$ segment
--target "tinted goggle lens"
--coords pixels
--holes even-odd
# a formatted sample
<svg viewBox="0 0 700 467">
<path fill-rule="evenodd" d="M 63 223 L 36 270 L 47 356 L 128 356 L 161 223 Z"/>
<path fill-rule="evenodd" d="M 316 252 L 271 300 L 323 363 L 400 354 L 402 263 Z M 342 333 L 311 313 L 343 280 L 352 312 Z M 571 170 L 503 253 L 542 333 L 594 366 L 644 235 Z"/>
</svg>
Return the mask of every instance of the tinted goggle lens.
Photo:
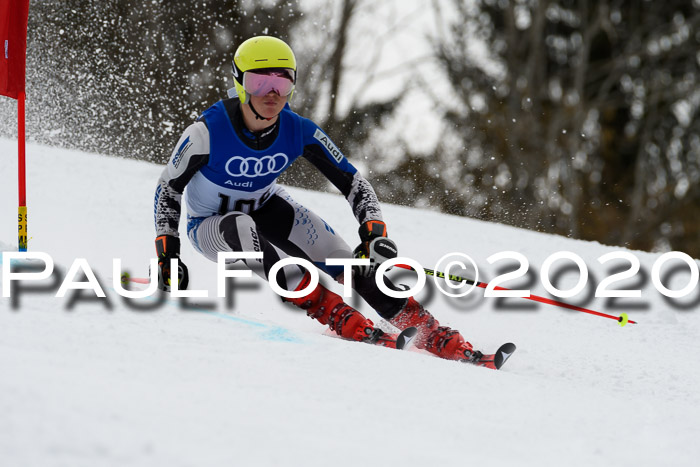
<svg viewBox="0 0 700 467">
<path fill-rule="evenodd" d="M 273 91 L 282 96 L 288 96 L 293 91 L 294 87 L 293 77 L 289 75 L 294 71 L 285 71 L 261 72 L 245 72 L 243 75 L 243 87 L 248 93 L 254 96 L 264 96 Z"/>
</svg>

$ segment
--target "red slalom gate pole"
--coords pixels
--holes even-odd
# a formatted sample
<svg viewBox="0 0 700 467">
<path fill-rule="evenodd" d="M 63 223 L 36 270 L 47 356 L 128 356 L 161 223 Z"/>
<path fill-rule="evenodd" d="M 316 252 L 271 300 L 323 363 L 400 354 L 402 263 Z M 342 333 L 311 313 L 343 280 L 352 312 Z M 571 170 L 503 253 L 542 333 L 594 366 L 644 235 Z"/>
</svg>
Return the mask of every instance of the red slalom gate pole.
<svg viewBox="0 0 700 467">
<path fill-rule="evenodd" d="M 27 33 L 29 0 L 0 0 L 0 96 L 6 96 L 18 100 L 18 177 L 19 181 L 18 190 L 18 250 L 26 253 L 28 238 L 27 234 L 25 164 L 25 114 L 26 60 Z"/>
<path fill-rule="evenodd" d="M 25 143 L 25 93 L 21 92 L 18 96 L 18 250 L 26 253 L 28 246 L 27 215 L 26 196 L 26 178 Z"/>
<path fill-rule="evenodd" d="M 531 294 L 523 298 L 538 302 L 572 310 L 586 313 L 606 318 L 612 319 L 618 322 L 623 326 L 628 323 L 637 324 L 635 321 L 628 319 L 626 314 L 624 313 L 619 316 L 612 315 L 592 310 L 582 307 L 551 299 Z M 442 272 L 424 268 L 424 272 L 428 275 L 451 280 L 457 282 L 464 282 L 485 289 L 489 286 L 487 283 L 475 281 L 474 280 L 453 275 L 447 275 Z M 413 267 L 403 264 L 396 264 L 397 267 L 415 271 Z M 511 289 L 495 286 L 494 290 L 507 291 Z"/>
</svg>

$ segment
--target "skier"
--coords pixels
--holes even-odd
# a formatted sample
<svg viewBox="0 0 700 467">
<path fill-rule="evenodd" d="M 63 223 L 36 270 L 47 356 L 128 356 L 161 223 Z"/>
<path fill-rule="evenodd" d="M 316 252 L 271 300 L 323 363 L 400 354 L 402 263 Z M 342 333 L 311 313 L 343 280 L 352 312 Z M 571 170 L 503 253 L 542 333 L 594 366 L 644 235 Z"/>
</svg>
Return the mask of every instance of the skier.
<svg viewBox="0 0 700 467">
<path fill-rule="evenodd" d="M 196 251 L 216 262 L 218 252 L 263 252 L 262 260 L 244 259 L 245 265 L 266 280 L 271 266 L 282 259 L 292 256 L 306 259 L 336 280 L 342 281 L 343 267 L 327 265 L 326 258 L 369 257 L 370 266 L 353 266 L 353 288 L 378 314 L 400 330 L 410 327 L 418 328 L 415 345 L 445 359 L 475 361 L 481 355 L 456 331 L 442 325 L 413 298 L 393 298 L 382 293 L 376 285 L 374 275 L 378 264 L 397 255 L 396 244 L 387 237 L 387 229 L 376 194 L 370 184 L 345 157 L 329 137 L 313 122 L 293 112 L 288 103 L 293 94 L 297 75 L 296 59 L 291 48 L 279 38 L 259 36 L 244 41 L 235 52 L 233 67 L 235 91 L 209 108 L 185 130 L 159 180 L 155 196 L 156 249 L 159 262 L 159 288 L 170 291 L 170 258 L 179 258 L 180 244 L 178 228 L 181 211 L 181 197 L 186 188 L 187 234 Z M 359 225 L 360 245 L 353 251 L 337 233 L 316 214 L 293 199 L 275 180 L 300 156 L 305 158 L 333 183 L 346 198 Z M 283 299 L 299 307 L 344 338 L 396 347 L 395 336 L 385 334 L 359 312 L 345 303 L 342 298 L 320 284 L 305 297 Z M 302 291 L 310 281 L 310 273 L 298 265 L 286 265 L 276 275 L 278 285 L 287 290 Z M 188 269 L 179 260 L 178 287 L 185 290 L 188 282 Z M 389 288 L 400 290 L 387 279 L 383 278 Z"/>
</svg>

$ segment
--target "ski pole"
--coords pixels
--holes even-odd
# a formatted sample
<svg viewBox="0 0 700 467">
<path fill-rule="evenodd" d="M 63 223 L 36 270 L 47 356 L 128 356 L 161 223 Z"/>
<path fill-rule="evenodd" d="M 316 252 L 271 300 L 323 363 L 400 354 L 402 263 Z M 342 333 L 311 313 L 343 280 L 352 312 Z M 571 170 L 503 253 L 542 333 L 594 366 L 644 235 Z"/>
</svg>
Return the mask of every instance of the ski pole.
<svg viewBox="0 0 700 467">
<path fill-rule="evenodd" d="M 523 298 L 542 303 L 603 317 L 616 320 L 623 326 L 628 323 L 637 324 L 635 321 L 628 319 L 627 313 L 623 313 L 619 316 L 616 316 L 592 310 L 582 307 L 551 299 L 531 294 L 528 296 L 521 297 Z M 452 274 L 446 275 L 444 272 L 436 271 L 427 268 L 423 268 L 426 275 L 447 279 L 457 282 L 464 282 L 485 289 L 489 286 L 487 283 L 477 281 Z M 405 269 L 416 271 L 413 267 L 403 264 L 396 264 L 395 266 Z M 507 291 L 511 289 L 495 286 L 494 290 Z"/>
<path fill-rule="evenodd" d="M 146 284 L 150 284 L 151 278 L 131 277 L 129 273 L 124 272 L 121 276 L 121 282 L 122 284 L 133 283 Z"/>
</svg>

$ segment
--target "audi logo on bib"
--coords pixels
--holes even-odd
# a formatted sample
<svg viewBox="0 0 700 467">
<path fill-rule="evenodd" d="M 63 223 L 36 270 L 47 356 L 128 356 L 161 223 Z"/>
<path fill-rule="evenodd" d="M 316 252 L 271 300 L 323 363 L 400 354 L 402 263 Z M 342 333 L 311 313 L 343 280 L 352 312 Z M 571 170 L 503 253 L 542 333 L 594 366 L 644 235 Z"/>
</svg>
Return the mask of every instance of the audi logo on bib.
<svg viewBox="0 0 700 467">
<path fill-rule="evenodd" d="M 278 153 L 272 156 L 268 155 L 261 157 L 247 157 L 235 156 L 229 159 L 226 165 L 226 172 L 233 177 L 247 177 L 252 178 L 270 175 L 281 172 L 286 166 L 288 162 L 288 157 L 283 153 Z"/>
</svg>

